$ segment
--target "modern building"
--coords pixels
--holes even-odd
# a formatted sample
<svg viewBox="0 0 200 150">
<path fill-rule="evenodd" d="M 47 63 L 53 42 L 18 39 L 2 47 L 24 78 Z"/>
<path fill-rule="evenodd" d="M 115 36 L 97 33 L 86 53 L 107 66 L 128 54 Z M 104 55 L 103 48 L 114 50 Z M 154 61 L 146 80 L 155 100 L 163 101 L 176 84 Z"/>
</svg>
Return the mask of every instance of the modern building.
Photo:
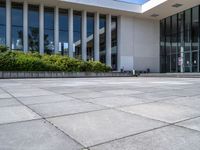
<svg viewBox="0 0 200 150">
<path fill-rule="evenodd" d="M 152 72 L 200 72 L 200 0 L 0 0 L 0 44 L 6 45 L 14 50 L 21 50 L 25 52 L 32 51 L 37 51 L 41 53 L 55 54 L 58 53 L 85 60 L 93 60 L 100 61 L 110 66 L 115 70 L 132 70 L 132 69 L 144 71 L 148 69 Z"/>
</svg>

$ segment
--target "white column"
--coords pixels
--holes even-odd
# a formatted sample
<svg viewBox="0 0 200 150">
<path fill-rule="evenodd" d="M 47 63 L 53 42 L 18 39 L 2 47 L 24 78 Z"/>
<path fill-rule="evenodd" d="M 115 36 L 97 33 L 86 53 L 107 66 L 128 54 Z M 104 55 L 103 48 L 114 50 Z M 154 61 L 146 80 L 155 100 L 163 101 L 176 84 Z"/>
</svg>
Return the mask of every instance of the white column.
<svg viewBox="0 0 200 150">
<path fill-rule="evenodd" d="M 71 7 L 69 10 L 68 16 L 69 14 L 69 56 L 72 57 L 73 57 L 73 10 Z"/>
<path fill-rule="evenodd" d="M 28 4 L 27 0 L 24 1 L 23 10 L 24 8 L 23 13 L 23 48 L 24 52 L 28 52 Z"/>
<path fill-rule="evenodd" d="M 10 48 L 11 48 L 11 0 L 6 0 L 6 46 Z"/>
<path fill-rule="evenodd" d="M 111 14 L 108 14 L 106 17 L 106 64 L 107 66 L 111 66 Z"/>
<path fill-rule="evenodd" d="M 122 49 L 121 44 L 122 39 L 121 38 L 122 31 L 121 30 L 121 24 L 122 20 L 121 22 L 121 16 L 118 16 L 117 24 L 118 22 L 117 27 L 117 33 L 118 31 L 117 36 L 117 46 L 118 44 L 117 48 L 118 46 L 117 51 L 117 64 L 118 68 L 117 68 L 119 72 L 121 69 L 121 53 Z"/>
<path fill-rule="evenodd" d="M 94 47 L 95 61 L 99 61 L 100 59 L 100 40 L 99 36 L 100 38 L 99 31 L 99 13 L 97 13 L 99 12 L 95 13 L 95 17 L 94 28 Z"/>
<path fill-rule="evenodd" d="M 84 10 L 82 13 L 82 60 L 86 61 L 87 59 L 87 12 Z"/>
<path fill-rule="evenodd" d="M 39 23 L 40 21 L 39 33 L 39 37 L 40 43 L 39 44 L 40 54 L 44 54 L 44 4 L 42 3 L 40 4 L 39 13 L 39 21 L 40 19 Z"/>
<path fill-rule="evenodd" d="M 57 5 L 55 8 L 55 12 L 54 17 L 55 15 L 54 23 L 55 23 L 54 27 L 55 26 L 54 30 L 55 34 L 54 32 L 55 38 L 55 53 L 58 53 L 59 51 L 59 9 Z"/>
</svg>

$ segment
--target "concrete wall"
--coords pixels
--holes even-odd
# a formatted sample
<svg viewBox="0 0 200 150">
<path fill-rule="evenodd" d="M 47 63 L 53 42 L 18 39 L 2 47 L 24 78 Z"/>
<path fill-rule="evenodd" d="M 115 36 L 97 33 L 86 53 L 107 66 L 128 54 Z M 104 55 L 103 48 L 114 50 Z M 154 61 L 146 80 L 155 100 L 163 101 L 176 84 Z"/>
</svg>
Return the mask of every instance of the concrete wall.
<svg viewBox="0 0 200 150">
<path fill-rule="evenodd" d="M 121 31 L 122 38 L 121 41 L 121 68 L 127 69 L 143 70 L 147 70 L 148 67 L 152 72 L 159 72 L 159 62 L 160 56 L 159 48 L 160 50 L 159 43 L 159 21 L 144 19 L 130 17 L 122 16 Z"/>
</svg>

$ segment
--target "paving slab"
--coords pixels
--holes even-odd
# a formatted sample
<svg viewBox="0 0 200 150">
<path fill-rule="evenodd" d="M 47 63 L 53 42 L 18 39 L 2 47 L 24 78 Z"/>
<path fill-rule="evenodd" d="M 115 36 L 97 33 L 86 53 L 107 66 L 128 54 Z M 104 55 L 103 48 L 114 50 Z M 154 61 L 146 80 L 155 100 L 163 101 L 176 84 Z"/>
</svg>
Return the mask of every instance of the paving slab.
<svg viewBox="0 0 200 150">
<path fill-rule="evenodd" d="M 195 117 L 200 116 L 200 110 L 198 109 L 193 109 L 189 107 L 182 106 L 170 104 L 164 103 L 160 103 L 156 102 L 158 103 L 141 104 L 141 105 L 119 108 L 120 110 L 134 114 L 136 114 L 150 118 L 170 123 L 174 123 L 188 119 Z"/>
<path fill-rule="evenodd" d="M 155 101 L 159 101 L 169 99 L 173 99 L 178 97 L 172 94 L 171 95 L 169 91 L 167 92 L 159 92 L 147 93 L 135 95 L 134 96 L 139 98 L 152 101 L 152 100 Z"/>
<path fill-rule="evenodd" d="M 62 102 L 62 101 L 75 100 L 74 98 L 62 95 L 56 94 L 54 95 L 45 95 L 41 96 L 27 97 L 19 97 L 18 100 L 19 100 L 23 103 L 27 105 L 40 104 L 47 103 Z"/>
<path fill-rule="evenodd" d="M 13 98 L 8 98 L 10 99 L 4 99 L 0 100 L 0 107 L 4 107 L 11 106 L 21 105 L 17 100 Z"/>
<path fill-rule="evenodd" d="M 117 95 L 131 95 L 138 94 L 142 94 L 143 92 L 135 90 L 128 90 L 120 89 L 118 90 L 111 90 L 103 91 L 103 93 Z"/>
<path fill-rule="evenodd" d="M 185 127 L 191 129 L 195 130 L 200 131 L 200 117 L 198 118 L 197 118 L 185 121 L 177 124 L 177 125 Z"/>
<path fill-rule="evenodd" d="M 102 105 L 108 107 L 119 107 L 133 105 L 141 104 L 147 102 L 143 99 L 138 98 L 131 96 L 133 97 L 129 96 L 115 96 L 113 97 L 108 97 L 100 98 L 90 99 L 86 99 L 86 101 L 91 102 L 95 104 Z"/>
<path fill-rule="evenodd" d="M 101 110 L 103 111 L 99 111 L 81 114 L 61 117 L 50 119 L 48 120 L 51 122 L 59 128 L 79 142 L 86 147 L 87 147 L 112 140 L 120 138 L 145 131 L 163 126 L 167 125 L 166 124 L 158 121 L 154 121 L 146 118 L 140 117 L 126 113 L 118 111 L 112 110 Z"/>
<path fill-rule="evenodd" d="M 100 106 L 89 103 L 84 102 L 75 100 L 77 101 L 67 100 L 69 101 L 53 103 L 44 104 L 40 104 L 30 105 L 30 109 L 31 108 L 41 115 L 41 116 L 46 117 L 53 117 L 57 116 L 73 114 L 86 112 L 91 111 L 99 110 L 102 109 L 106 109 L 102 106 Z"/>
<path fill-rule="evenodd" d="M 25 89 L 27 90 L 23 89 L 22 90 L 14 91 L 10 91 L 9 93 L 16 97 L 29 97 L 36 96 L 49 95 L 53 95 L 56 93 L 48 91 L 47 90 L 37 89 L 35 89 L 31 90 L 33 89 Z"/>
<path fill-rule="evenodd" d="M 174 99 L 163 101 L 163 103 L 167 103 L 171 104 L 180 105 L 187 106 L 193 108 L 199 109 L 200 107 L 200 98 L 198 97 L 179 97 Z"/>
<path fill-rule="evenodd" d="M 80 150 L 82 147 L 67 136 L 63 133 L 47 122 L 46 122 L 42 120 L 38 120 L 36 121 L 31 121 L 27 122 L 17 123 L 6 125 L 0 125 L 0 149 L 3 150 Z"/>
<path fill-rule="evenodd" d="M 5 92 L 1 92 L 0 95 L 0 100 L 7 98 L 11 98 L 13 97 L 9 94 Z"/>
<path fill-rule="evenodd" d="M 166 127 L 148 132 L 134 136 L 115 141 L 101 145 L 94 147 L 90 148 L 90 150 L 199 150 L 200 148 L 200 132 L 196 132 L 191 130 L 173 126 L 169 126 L 171 127 Z"/>
<path fill-rule="evenodd" d="M 106 93 L 108 94 L 101 92 L 92 92 L 94 91 L 88 92 L 78 92 L 77 90 L 77 93 L 64 94 L 64 95 L 73 97 L 78 99 L 82 99 L 95 98 L 106 97 L 113 96 L 113 94 L 110 94 Z"/>
<path fill-rule="evenodd" d="M 0 124 L 2 124 L 16 122 L 30 120 L 37 119 L 41 117 L 39 116 L 38 115 L 28 108 L 24 106 L 12 106 L 10 107 L 1 107 L 0 110 Z"/>
</svg>

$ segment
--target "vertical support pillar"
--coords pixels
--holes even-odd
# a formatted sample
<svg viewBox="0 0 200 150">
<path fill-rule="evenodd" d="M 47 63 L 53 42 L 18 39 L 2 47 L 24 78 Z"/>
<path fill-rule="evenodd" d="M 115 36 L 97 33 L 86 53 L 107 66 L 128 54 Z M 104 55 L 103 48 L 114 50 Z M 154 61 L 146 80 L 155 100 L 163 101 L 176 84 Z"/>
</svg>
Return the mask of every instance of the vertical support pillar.
<svg viewBox="0 0 200 150">
<path fill-rule="evenodd" d="M 121 40 L 122 42 L 121 37 L 122 32 L 121 29 L 121 22 L 122 24 L 121 16 L 118 16 L 118 19 L 117 24 L 118 22 L 117 27 L 117 33 L 118 31 L 117 36 L 117 43 L 118 47 L 117 52 L 117 66 L 118 66 L 117 70 L 120 71 L 121 69 L 121 49 L 122 51 Z"/>
<path fill-rule="evenodd" d="M 100 24 L 99 19 L 99 13 L 97 12 L 96 11 L 95 16 L 94 29 L 95 27 L 94 32 L 94 47 L 95 61 L 99 61 L 100 59 L 100 40 L 99 36 L 100 38 L 99 31 L 99 22 Z"/>
<path fill-rule="evenodd" d="M 11 48 L 11 0 L 6 0 L 6 46 L 10 48 Z"/>
<path fill-rule="evenodd" d="M 111 14 L 108 14 L 106 17 L 106 65 L 111 67 Z"/>
<path fill-rule="evenodd" d="M 82 60 L 86 61 L 87 59 L 87 12 L 84 10 L 82 13 Z"/>
<path fill-rule="evenodd" d="M 73 10 L 74 9 L 70 8 L 68 13 L 69 15 L 69 57 L 73 57 L 73 50 L 74 52 L 73 43 Z"/>
<path fill-rule="evenodd" d="M 55 28 L 54 28 L 55 42 L 55 53 L 59 53 L 59 9 L 57 5 L 55 8 L 55 12 L 54 17 L 55 15 L 54 24 Z"/>
<path fill-rule="evenodd" d="M 44 54 L 44 4 L 42 3 L 40 4 L 39 13 L 39 23 L 40 21 L 39 25 L 40 23 L 39 32 L 39 39 L 40 41 L 39 46 L 40 54 Z"/>
<path fill-rule="evenodd" d="M 23 10 L 24 8 L 23 13 L 23 48 L 24 52 L 28 52 L 28 4 L 27 0 L 25 0 L 23 6 Z"/>
</svg>

